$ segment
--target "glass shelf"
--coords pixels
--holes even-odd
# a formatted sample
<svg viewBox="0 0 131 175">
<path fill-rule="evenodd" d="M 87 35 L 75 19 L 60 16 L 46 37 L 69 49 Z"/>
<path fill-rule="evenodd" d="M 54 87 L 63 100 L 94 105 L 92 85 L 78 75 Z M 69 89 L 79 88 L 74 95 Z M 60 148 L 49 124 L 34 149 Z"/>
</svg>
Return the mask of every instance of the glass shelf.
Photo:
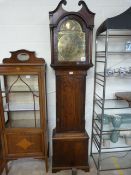
<svg viewBox="0 0 131 175">
<path fill-rule="evenodd" d="M 96 74 L 95 72 L 96 76 L 105 78 L 103 77 L 105 77 L 109 78 L 107 77 L 111 78 L 112 77 L 122 78 L 126 77 L 124 78 L 128 77 L 131 77 L 131 72 L 126 74 L 127 75 L 122 75 L 122 76 L 118 73 L 120 72 L 113 73 L 113 75 L 107 75 L 105 74 L 104 76 L 104 72 L 96 72 Z"/>
<path fill-rule="evenodd" d="M 20 119 L 16 120 L 12 120 L 11 123 L 11 128 L 36 128 L 34 127 L 39 128 L 40 128 L 40 119 L 36 119 L 36 123 L 35 124 L 35 120 L 31 119 Z M 6 122 L 6 128 L 10 128 L 9 122 Z"/>
<path fill-rule="evenodd" d="M 131 37 L 131 33 L 130 32 L 126 34 L 122 33 L 124 34 L 111 34 L 107 37 L 112 38 L 126 38 Z M 98 38 L 103 38 L 107 36 L 103 34 L 101 35 L 99 35 Z"/>
<path fill-rule="evenodd" d="M 25 104 L 27 103 L 21 104 L 16 103 L 18 104 L 13 103 L 15 104 L 9 104 L 9 107 L 7 103 L 4 107 L 4 112 L 15 111 L 31 111 L 36 110 L 34 111 L 39 111 L 39 104 L 34 104 L 36 105 L 32 104 L 28 104 L 30 103 Z"/>
<path fill-rule="evenodd" d="M 116 152 L 109 153 L 105 152 L 106 153 L 102 152 L 101 155 L 101 161 L 100 159 L 101 165 L 101 170 L 114 170 L 125 169 L 130 168 L 131 164 L 130 165 L 131 161 L 131 150 L 126 150 L 128 151 L 118 152 L 120 151 Z M 98 168 L 98 161 L 99 155 L 100 154 L 94 153 L 92 155 L 96 165 Z"/>
<path fill-rule="evenodd" d="M 32 88 L 32 91 L 23 91 L 25 90 L 21 91 L 23 90 L 19 91 L 21 90 L 17 91 L 19 90 L 14 91 L 10 91 L 9 93 L 9 90 L 1 91 L 3 94 L 12 93 L 27 93 L 31 92 L 36 93 L 34 92 L 38 93 L 40 91 L 36 90 L 33 90 Z"/>
<path fill-rule="evenodd" d="M 108 55 L 121 54 L 131 54 L 131 51 L 108 51 Z M 95 56 L 105 56 L 106 52 L 104 51 L 97 51 L 96 53 L 98 54 Z"/>
<path fill-rule="evenodd" d="M 114 127 L 111 122 L 108 124 L 103 124 L 103 127 L 102 132 L 110 132 L 115 130 L 120 131 L 131 131 L 131 123 L 125 123 L 121 124 L 119 128 L 114 128 Z M 96 118 L 95 121 L 94 120 L 96 127 L 96 129 L 101 130 L 101 125 L 102 125 Z"/>
<path fill-rule="evenodd" d="M 111 137 L 111 132 L 109 135 L 109 133 L 105 133 L 107 134 L 102 135 L 102 139 L 100 143 L 100 139 L 98 134 L 93 134 L 93 141 L 95 144 L 98 151 L 99 151 L 99 149 L 107 150 L 109 151 L 114 150 L 114 151 L 118 149 L 126 149 L 130 148 L 131 150 L 131 138 L 127 138 L 119 136 L 117 141 L 113 142 L 115 141 L 111 140 L 110 135 Z M 125 140 L 128 139 L 128 142 Z"/>
<path fill-rule="evenodd" d="M 124 101 L 126 100 L 111 99 L 105 99 L 104 103 L 105 101 L 104 105 L 104 109 L 123 109 L 130 108 L 128 102 Z M 97 99 L 96 98 L 95 103 L 98 107 L 102 108 L 102 98 L 101 100 Z"/>
</svg>

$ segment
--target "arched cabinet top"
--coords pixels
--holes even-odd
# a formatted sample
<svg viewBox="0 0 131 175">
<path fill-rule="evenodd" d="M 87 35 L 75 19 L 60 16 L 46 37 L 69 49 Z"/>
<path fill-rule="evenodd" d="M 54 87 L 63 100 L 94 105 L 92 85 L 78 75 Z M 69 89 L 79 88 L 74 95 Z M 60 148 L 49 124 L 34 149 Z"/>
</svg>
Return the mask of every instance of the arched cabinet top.
<svg viewBox="0 0 131 175">
<path fill-rule="evenodd" d="M 3 60 L 3 64 L 18 64 L 23 65 L 27 64 L 29 65 L 36 64 L 38 65 L 45 64 L 45 60 L 42 58 L 40 58 L 36 57 L 36 53 L 34 51 L 30 51 L 23 49 L 15 51 L 13 51 L 9 52 L 11 53 L 11 57 L 9 58 L 4 58 Z"/>
</svg>

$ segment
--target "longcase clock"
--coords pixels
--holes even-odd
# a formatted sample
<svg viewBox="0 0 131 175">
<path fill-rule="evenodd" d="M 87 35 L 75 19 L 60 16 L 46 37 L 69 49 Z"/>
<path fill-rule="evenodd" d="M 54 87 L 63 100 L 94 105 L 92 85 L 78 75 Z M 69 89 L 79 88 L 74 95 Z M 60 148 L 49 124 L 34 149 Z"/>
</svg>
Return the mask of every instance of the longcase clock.
<svg viewBox="0 0 131 175">
<path fill-rule="evenodd" d="M 82 6 L 78 12 L 68 12 L 63 9 L 62 5 L 66 5 L 66 1 L 62 0 L 54 11 L 49 12 L 50 22 L 51 46 L 51 67 L 55 70 L 56 78 L 56 127 L 53 131 L 53 150 L 52 171 L 56 172 L 60 170 L 67 169 L 76 168 L 86 170 L 84 171 L 89 171 L 88 156 L 88 143 L 89 137 L 85 129 L 85 101 L 86 79 L 87 70 L 92 66 L 92 35 L 94 23 L 94 14 L 89 10 L 84 1 L 79 1 L 78 5 Z"/>
</svg>

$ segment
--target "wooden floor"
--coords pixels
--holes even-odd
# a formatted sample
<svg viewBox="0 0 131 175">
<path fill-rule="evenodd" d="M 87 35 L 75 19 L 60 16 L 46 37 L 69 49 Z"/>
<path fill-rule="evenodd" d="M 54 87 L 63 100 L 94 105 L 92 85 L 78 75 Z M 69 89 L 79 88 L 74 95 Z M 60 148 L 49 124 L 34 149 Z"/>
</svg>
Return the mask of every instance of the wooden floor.
<svg viewBox="0 0 131 175">
<path fill-rule="evenodd" d="M 21 159 L 17 160 L 14 161 L 10 162 L 9 163 L 9 174 L 7 175 L 52 175 L 51 170 L 51 162 L 50 164 L 49 171 L 47 174 L 45 171 L 44 162 L 40 160 L 30 159 Z M 96 169 L 92 160 L 91 159 L 90 165 L 91 169 L 89 173 L 85 173 L 84 171 L 78 170 L 77 169 L 77 173 L 72 173 L 72 171 L 70 170 L 63 171 L 56 173 L 52 174 L 55 175 L 76 175 L 74 174 L 81 175 L 97 175 Z M 117 171 L 108 171 L 110 172 L 105 171 L 100 174 L 101 175 L 131 175 L 131 169 L 129 170 L 124 170 L 126 171 L 121 170 Z M 4 171 L 2 175 L 5 175 L 5 173 Z"/>
</svg>

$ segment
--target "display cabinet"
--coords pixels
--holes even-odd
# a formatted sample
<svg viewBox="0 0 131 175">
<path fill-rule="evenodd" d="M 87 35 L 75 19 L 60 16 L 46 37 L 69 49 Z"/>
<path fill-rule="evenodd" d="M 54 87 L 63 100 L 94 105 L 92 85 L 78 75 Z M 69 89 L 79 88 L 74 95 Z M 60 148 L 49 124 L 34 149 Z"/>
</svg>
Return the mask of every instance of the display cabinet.
<svg viewBox="0 0 131 175">
<path fill-rule="evenodd" d="M 95 65 L 95 72 L 94 95 L 93 120 L 92 123 L 92 137 L 91 154 L 93 158 L 96 165 L 99 175 L 101 171 L 112 170 L 116 170 L 127 169 L 131 168 L 131 58 L 131 50 L 130 46 L 131 38 L 131 25 L 130 21 L 131 15 L 131 7 L 128 10 L 121 14 L 117 16 L 112 18 L 108 18 L 98 29 L 96 33 L 96 42 Z"/>
<path fill-rule="evenodd" d="M 85 103 L 86 75 L 89 68 L 93 66 L 92 61 L 92 37 L 94 22 L 94 14 L 89 10 L 84 1 L 79 1 L 79 5 L 83 7 L 77 12 L 68 12 L 63 9 L 62 5 L 66 5 L 66 1 L 62 0 L 54 11 L 49 12 L 50 21 L 51 43 L 51 66 L 55 70 L 56 80 L 56 127 L 53 132 L 53 150 L 52 171 L 55 172 L 65 169 L 71 169 L 78 168 L 89 172 L 88 155 L 88 143 L 89 137 L 85 129 Z"/>
<path fill-rule="evenodd" d="M 48 149 L 48 137 L 47 122 L 46 99 L 46 93 L 45 74 L 46 70 L 45 69 L 45 63 L 44 59 L 35 57 L 35 52 L 31 52 L 26 50 L 20 50 L 12 52 L 10 58 L 3 59 L 3 63 L 0 66 L 0 99 L 1 103 L 0 108 L 0 118 L 2 122 L 2 130 L 4 137 L 4 148 L 6 161 L 15 159 L 23 157 L 30 157 L 44 159 L 46 167 L 46 171 L 48 171 L 47 155 Z"/>
</svg>

